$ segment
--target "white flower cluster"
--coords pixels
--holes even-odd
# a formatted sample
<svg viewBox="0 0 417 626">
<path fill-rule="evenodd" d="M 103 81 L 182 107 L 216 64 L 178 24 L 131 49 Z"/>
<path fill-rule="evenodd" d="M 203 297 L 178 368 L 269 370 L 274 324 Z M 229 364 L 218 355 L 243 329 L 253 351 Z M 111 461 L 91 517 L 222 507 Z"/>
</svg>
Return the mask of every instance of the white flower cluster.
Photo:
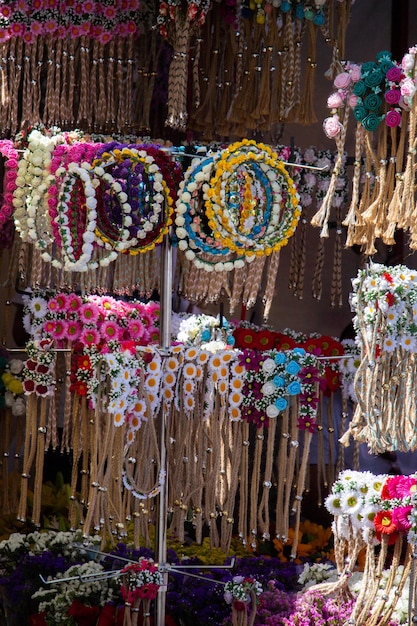
<svg viewBox="0 0 417 626">
<path fill-rule="evenodd" d="M 329 563 L 305 563 L 302 571 L 298 578 L 298 583 L 306 589 L 314 585 L 325 581 L 329 581 L 333 576 L 337 576 L 337 569 Z"/>
<path fill-rule="evenodd" d="M 371 263 L 366 269 L 360 270 L 357 277 L 352 282 L 354 291 L 351 297 L 351 307 L 356 314 L 354 320 L 355 329 L 361 334 L 365 342 L 370 342 L 375 332 L 377 333 L 377 342 L 381 353 L 391 353 L 397 348 L 401 348 L 407 352 L 417 352 L 417 272 L 401 265 L 387 267 L 381 264 Z"/>
<path fill-rule="evenodd" d="M 341 342 L 343 346 L 345 354 L 349 356 L 342 358 L 337 362 L 342 375 L 341 380 L 341 386 L 343 397 L 351 400 L 355 403 L 357 400 L 354 388 L 354 383 L 355 375 L 360 364 L 360 348 L 354 339 L 345 339 Z"/>
<path fill-rule="evenodd" d="M 332 491 L 325 500 L 325 505 L 329 512 L 335 516 L 334 529 L 339 537 L 350 539 L 353 531 L 362 533 L 364 540 L 368 541 L 371 537 L 370 533 L 374 530 L 374 518 L 377 512 L 381 510 L 381 490 L 387 475 L 375 475 L 370 472 L 361 472 L 350 470 L 345 470 L 339 474 L 338 480 L 333 484 Z"/>
<path fill-rule="evenodd" d="M 31 596 L 39 602 L 39 612 L 46 612 L 49 626 L 62 625 L 68 617 L 68 611 L 74 599 L 88 606 L 102 607 L 114 599 L 114 595 L 110 578 L 101 578 L 104 571 L 102 564 L 91 561 L 83 564 L 73 566 L 57 576 L 57 583 L 40 589 Z M 66 579 L 61 585 L 58 581 L 59 578 Z"/>
</svg>

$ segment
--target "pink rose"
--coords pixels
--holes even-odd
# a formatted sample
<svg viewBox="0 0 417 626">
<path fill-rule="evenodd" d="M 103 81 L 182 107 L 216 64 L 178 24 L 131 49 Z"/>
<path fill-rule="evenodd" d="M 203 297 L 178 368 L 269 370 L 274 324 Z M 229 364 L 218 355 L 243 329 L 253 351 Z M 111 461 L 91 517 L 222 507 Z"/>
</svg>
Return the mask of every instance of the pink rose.
<svg viewBox="0 0 417 626">
<path fill-rule="evenodd" d="M 350 74 L 346 72 L 342 72 L 335 77 L 334 82 L 334 87 L 338 89 L 344 89 L 348 87 L 351 82 L 351 78 Z"/>
<path fill-rule="evenodd" d="M 411 101 L 416 91 L 416 85 L 414 81 L 410 78 L 406 78 L 401 84 L 400 88 L 401 94 L 403 97 L 405 102 L 409 104 Z"/>
<path fill-rule="evenodd" d="M 353 109 L 358 103 L 358 97 L 355 95 L 353 94 L 349 96 L 348 103 L 349 107 Z"/>
<path fill-rule="evenodd" d="M 327 100 L 327 104 L 328 108 L 332 109 L 336 109 L 343 106 L 344 103 L 343 98 L 340 92 L 334 92 L 329 96 Z"/>
<path fill-rule="evenodd" d="M 360 80 L 361 76 L 361 69 L 360 65 L 352 64 L 349 69 L 350 69 L 350 75 L 352 82 L 356 82 Z"/>
<path fill-rule="evenodd" d="M 342 126 L 339 119 L 339 117 L 337 114 L 330 117 L 326 118 L 323 123 L 323 129 L 325 133 L 328 138 L 333 138 L 337 136 L 341 132 Z"/>
<path fill-rule="evenodd" d="M 415 58 L 413 54 L 406 53 L 403 57 L 401 64 L 404 71 L 406 72 L 411 71 L 414 67 L 415 62 Z"/>
</svg>

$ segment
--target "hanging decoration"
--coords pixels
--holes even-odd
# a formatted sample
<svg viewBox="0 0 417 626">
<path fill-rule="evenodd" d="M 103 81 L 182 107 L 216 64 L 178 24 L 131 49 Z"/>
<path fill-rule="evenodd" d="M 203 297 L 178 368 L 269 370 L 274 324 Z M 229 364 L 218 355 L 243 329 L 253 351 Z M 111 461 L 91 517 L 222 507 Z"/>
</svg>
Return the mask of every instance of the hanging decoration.
<svg viewBox="0 0 417 626">
<path fill-rule="evenodd" d="M 43 122 L 48 125 L 59 124 L 67 127 L 81 127 L 123 131 L 134 128 L 133 103 L 136 88 L 134 74 L 136 63 L 135 40 L 145 30 L 151 27 L 153 20 L 152 12 L 149 6 L 136 0 L 127 0 L 123 2 L 86 2 L 79 4 L 52 1 L 46 4 L 29 2 L 3 3 L 0 9 L 0 43 L 4 61 L 1 74 L 2 95 L 0 125 L 3 132 L 15 134 L 22 126 Z M 19 107 L 19 93 L 22 101 Z M 154 67 L 145 69 L 153 71 Z"/>
<path fill-rule="evenodd" d="M 377 54 L 376 59 L 359 65 L 346 63 L 334 80 L 335 92 L 330 95 L 328 102 L 332 115 L 324 120 L 323 127 L 328 137 L 335 138 L 340 161 L 346 139 L 350 112 L 356 121 L 354 169 L 350 207 L 342 223 L 348 228 L 346 246 L 360 245 L 367 255 L 375 255 L 377 239 L 388 245 L 394 245 L 396 230 L 401 229 L 409 234 L 410 249 L 415 247 L 415 205 L 413 187 L 415 168 L 415 94 L 417 87 L 415 56 L 417 49 L 413 45 L 400 62 L 393 60 L 390 51 L 382 51 Z M 327 236 L 329 215 L 339 169 L 339 162 L 333 172 L 330 186 L 321 206 L 312 220 L 313 225 L 321 227 L 321 236 Z"/>
<path fill-rule="evenodd" d="M 416 323 L 416 273 L 402 265 L 390 267 L 373 263 L 359 273 L 353 284 L 354 290 L 351 301 L 355 313 L 354 324 L 361 350 L 360 363 L 355 376 L 354 389 L 358 403 L 346 439 L 352 434 L 355 440 L 368 443 L 370 450 L 375 453 L 391 450 L 407 451 L 416 449 L 415 395 Z"/>
<path fill-rule="evenodd" d="M 190 48 L 190 76 L 193 80 L 189 127 L 209 140 L 218 137 L 248 136 L 257 131 L 275 133 L 279 124 L 287 122 L 310 124 L 316 121 L 313 103 L 315 77 L 317 64 L 316 55 L 317 37 L 321 33 L 330 50 L 329 72 L 332 78 L 344 54 L 344 40 L 350 14 L 351 1 L 333 3 L 326 0 L 318 0 L 307 4 L 293 1 L 269 2 L 213 3 L 200 34 Z M 163 2 L 164 9 L 171 4 Z"/>
<path fill-rule="evenodd" d="M 396 605 L 411 574 L 409 616 L 415 612 L 415 569 L 414 556 L 415 542 L 416 502 L 415 493 L 417 480 L 415 476 L 400 476 L 374 475 L 369 472 L 358 472 L 347 470 L 340 474 L 333 486 L 332 492 L 326 500 L 326 507 L 334 517 L 335 560 L 338 571 L 338 582 L 326 582 L 314 585 L 312 589 L 325 595 L 332 594 L 340 597 L 349 592 L 348 582 L 355 568 L 360 550 L 366 549 L 366 564 L 359 593 L 356 598 L 351 617 L 352 622 L 370 626 L 379 623 L 389 623 Z M 389 570 L 383 595 L 377 593 L 383 569 Z M 399 569 L 400 563 L 405 565 Z"/>
<path fill-rule="evenodd" d="M 294 232 L 297 225 L 300 213 L 296 188 L 278 155 L 268 147 L 250 140 L 235 143 L 220 152 L 217 156 L 191 166 L 191 171 L 187 172 L 181 194 L 177 202 L 176 232 L 180 248 L 185 254 L 186 260 L 194 263 L 195 267 L 184 278 L 183 294 L 192 301 L 217 301 L 224 290 L 228 296 L 232 309 L 241 301 L 248 307 L 253 306 L 262 283 L 263 270 L 267 276 L 265 288 L 265 318 L 269 314 L 279 261 L 279 252 Z M 211 278 L 211 274 L 231 273 L 235 269 L 233 287 L 228 279 Z M 249 281 L 253 286 L 251 292 L 245 292 L 245 286 Z M 198 192 L 202 188 L 203 196 Z"/>
<path fill-rule="evenodd" d="M 23 384 L 28 400 L 28 417 L 19 511 L 19 519 L 27 517 L 27 477 L 32 473 L 36 486 L 31 514 L 34 524 L 39 524 L 40 492 L 43 453 L 50 446 L 72 452 L 70 524 L 74 529 L 82 524 L 83 532 L 100 531 L 103 537 L 124 536 L 126 521 L 132 518 L 136 543 L 142 538 L 149 543 L 150 505 L 168 479 L 170 528 L 182 542 L 185 538 L 185 522 L 192 518 L 198 543 L 208 531 L 211 545 L 228 549 L 235 523 L 242 541 L 255 547 L 258 541 L 269 539 L 272 527 L 278 539 L 287 541 L 290 522 L 298 527 L 308 468 L 310 443 L 321 427 L 319 386 L 331 380 L 326 361 L 320 362 L 315 354 L 321 345 L 328 355 L 342 347 L 328 338 L 312 338 L 304 343 L 310 350 L 295 346 L 284 351 L 264 346 L 267 350 L 232 349 L 232 328 L 226 321 L 219 328 L 212 324 L 186 322 L 179 335 L 186 343 L 175 341 L 167 354 L 158 348 L 158 306 L 154 303 L 125 302 L 106 296 L 85 296 L 60 292 L 53 294 L 36 293 L 26 300 L 25 329 L 31 334 L 30 353 L 25 365 Z M 167 415 L 167 450 L 168 476 L 162 471 L 156 429 L 158 415 L 162 409 Z M 58 440 L 57 427 L 61 415 L 62 435 Z M 200 338 L 201 344 L 191 344 L 190 337 Z"/>
<path fill-rule="evenodd" d="M 132 293 L 135 289 L 149 298 L 158 285 L 156 247 L 167 234 L 172 222 L 173 207 L 182 173 L 181 167 L 160 146 L 151 144 L 93 143 L 85 140 L 80 133 L 65 133 L 58 129 L 47 131 L 34 129 L 27 135 L 27 145 L 18 161 L 13 158 L 7 159 L 9 176 L 13 177 L 8 194 L 14 208 L 13 216 L 17 232 L 25 245 L 21 247 L 19 271 L 27 276 L 27 283 L 35 287 L 72 283 L 74 287 L 92 292 L 106 287 L 116 293 Z M 134 259 L 140 253 L 147 253 L 146 259 Z"/>
</svg>

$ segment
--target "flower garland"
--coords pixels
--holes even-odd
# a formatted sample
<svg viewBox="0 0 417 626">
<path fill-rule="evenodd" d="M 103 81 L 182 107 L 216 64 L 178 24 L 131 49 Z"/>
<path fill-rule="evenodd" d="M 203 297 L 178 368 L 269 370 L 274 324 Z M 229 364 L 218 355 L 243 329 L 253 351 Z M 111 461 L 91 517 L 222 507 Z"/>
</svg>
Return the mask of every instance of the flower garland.
<svg viewBox="0 0 417 626">
<path fill-rule="evenodd" d="M 225 584 L 224 597 L 226 602 L 232 605 L 232 622 L 233 626 L 243 625 L 248 623 L 246 614 L 250 605 L 251 611 L 250 625 L 254 623 L 256 613 L 257 603 L 259 597 L 263 591 L 262 586 L 257 580 L 252 577 L 234 576 L 233 579 Z"/>
<path fill-rule="evenodd" d="M 39 249 L 45 250 L 52 241 L 50 223 L 47 218 L 48 208 L 46 197 L 47 189 L 53 180 L 49 172 L 52 153 L 57 143 L 62 141 L 62 137 L 58 134 L 52 136 L 41 133 L 38 129 L 33 129 L 28 136 L 28 145 L 18 164 L 16 182 L 16 188 L 13 192 L 14 218 L 16 229 L 23 241 L 34 243 Z"/>
<path fill-rule="evenodd" d="M 19 157 L 18 152 L 15 148 L 11 140 L 4 139 L 0 141 L 0 153 L 5 159 L 5 165 L 6 171 L 3 183 L 3 201 L 0 210 L 0 233 L 4 228 L 6 223 L 8 223 L 13 213 L 14 208 L 13 203 L 13 194 L 16 188 L 17 169 Z"/>
<path fill-rule="evenodd" d="M 233 258 L 230 249 L 222 244 L 216 239 L 213 231 L 207 231 L 207 221 L 201 196 L 206 197 L 209 183 L 215 169 L 216 158 L 210 157 L 202 160 L 196 159 L 186 171 L 184 180 L 180 185 L 180 191 L 175 210 L 176 215 L 175 220 L 176 227 L 175 232 L 178 242 L 178 249 L 185 253 L 186 259 L 193 262 L 198 269 L 203 269 L 208 272 L 217 271 L 230 271 L 244 267 L 245 260 L 250 262 L 254 257 L 247 257 L 244 261 L 241 257 Z"/>
<path fill-rule="evenodd" d="M 75 10 L 73 2 L 50 2 L 47 7 L 27 2 L 22 2 L 17 6 L 10 5 L 2 6 L 0 17 L 1 39 L 4 43 L 7 39 L 22 37 L 26 43 L 34 43 L 37 37 L 48 36 L 55 40 L 68 36 L 73 39 L 85 36 L 95 39 L 101 43 L 106 44 L 117 36 L 135 35 L 139 30 L 138 17 L 139 0 L 128 0 L 128 2 L 118 3 L 111 1 L 94 2 L 90 1 L 84 2 L 81 10 Z"/>
<path fill-rule="evenodd" d="M 365 269 L 359 271 L 357 278 L 353 280 L 353 291 L 351 302 L 355 314 L 354 325 L 361 348 L 361 362 L 356 375 L 355 390 L 359 403 L 349 430 L 358 441 L 367 441 L 373 450 L 414 450 L 417 445 L 417 440 L 414 421 L 409 416 L 414 415 L 413 408 L 415 400 L 413 394 L 415 370 L 414 363 L 417 350 L 416 307 L 416 286 L 417 276 L 415 272 L 402 265 L 389 267 L 379 264 L 371 264 Z"/>
<path fill-rule="evenodd" d="M 8 407 L 14 417 L 19 417 L 25 415 L 26 407 L 22 382 L 22 375 L 24 366 L 24 362 L 19 359 L 11 359 L 9 362 L 0 355 L 0 408 L 3 406 Z"/>
<path fill-rule="evenodd" d="M 161 155 L 157 155 L 157 151 L 152 150 L 152 154 L 148 154 L 146 146 L 129 147 L 125 146 L 115 147 L 111 145 L 109 147 L 103 146 L 101 153 L 93 163 L 93 171 L 96 176 L 105 178 L 110 175 L 104 172 L 103 166 L 115 163 L 120 171 L 120 176 L 116 182 L 123 197 L 134 199 L 135 191 L 134 185 L 129 191 L 129 181 L 133 182 L 137 179 L 140 191 L 137 206 L 137 214 L 133 223 L 132 216 L 128 222 L 130 239 L 126 249 L 130 253 L 146 252 L 153 249 L 165 237 L 172 222 L 173 200 L 168 185 L 165 181 L 161 170 L 157 162 L 161 163 Z M 111 241 L 111 235 L 105 225 L 104 215 L 97 231 L 99 238 L 106 242 Z M 127 184 L 122 182 L 127 176 Z M 162 161 L 166 170 L 166 161 Z"/>
<path fill-rule="evenodd" d="M 269 255 L 288 243 L 288 239 L 295 231 L 300 213 L 298 206 L 298 198 L 293 182 L 276 154 L 268 147 L 250 140 L 244 140 L 230 146 L 222 152 L 216 164 L 216 171 L 210 182 L 210 186 L 207 191 L 206 212 L 209 224 L 216 238 L 224 245 L 238 254 L 249 256 Z M 237 205 L 238 213 L 229 199 L 230 190 L 239 184 L 238 179 L 243 175 L 245 181 L 253 180 L 253 184 L 245 184 L 243 209 Z M 257 183 L 264 187 L 266 198 L 262 201 L 252 195 Z"/>
<path fill-rule="evenodd" d="M 261 353 L 246 349 L 239 357 L 239 363 L 246 368 L 245 384 L 242 390 L 243 399 L 242 408 L 242 418 L 254 423 L 259 427 L 264 425 L 268 426 L 269 420 L 275 418 L 289 407 L 291 396 L 299 396 L 300 400 L 298 427 L 302 430 L 306 429 L 313 433 L 317 428 L 316 415 L 318 404 L 318 395 L 317 384 L 320 378 L 320 369 L 315 356 L 305 353 L 304 349 L 297 348 L 287 352 L 268 351 Z"/>
<path fill-rule="evenodd" d="M 315 588 L 330 591 L 338 586 L 345 588 L 348 583 L 355 565 L 360 545 L 366 547 L 369 566 L 364 573 L 361 588 L 357 597 L 352 617 L 360 623 L 368 624 L 376 623 L 382 613 L 388 614 L 394 611 L 404 585 L 409 576 L 412 558 L 410 550 L 407 552 L 401 572 L 396 571 L 400 564 L 403 537 L 407 537 L 414 548 L 415 542 L 415 496 L 417 481 L 416 476 L 400 476 L 374 475 L 369 472 L 358 472 L 346 470 L 341 473 L 325 503 L 327 508 L 336 517 L 333 526 L 335 537 L 335 553 L 337 548 L 340 556 L 337 561 L 339 579 L 337 583 L 324 583 Z M 388 579 L 383 594 L 379 593 L 381 571 L 388 557 L 391 561 Z M 350 551 L 349 562 L 343 562 L 344 547 L 356 545 L 355 550 Z M 375 546 L 381 542 L 380 554 L 375 557 Z M 390 558 L 387 549 L 389 545 L 394 546 Z M 402 576 L 394 576 L 400 572 Z"/>
</svg>

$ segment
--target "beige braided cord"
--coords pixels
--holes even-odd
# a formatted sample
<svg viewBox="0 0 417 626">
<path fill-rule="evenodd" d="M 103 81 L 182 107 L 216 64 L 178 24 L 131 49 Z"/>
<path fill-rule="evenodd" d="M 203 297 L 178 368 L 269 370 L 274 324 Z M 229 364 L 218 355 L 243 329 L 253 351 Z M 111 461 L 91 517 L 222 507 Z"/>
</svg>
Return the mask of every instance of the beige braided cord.
<svg viewBox="0 0 417 626">
<path fill-rule="evenodd" d="M 52 117 L 55 124 L 61 124 L 60 111 L 60 100 L 62 88 L 61 85 L 62 80 L 61 69 L 62 65 L 62 61 L 63 43 L 61 38 L 56 43 L 55 65 L 54 70 L 55 74 L 54 87 L 54 91 L 52 97 Z"/>
<path fill-rule="evenodd" d="M 374 602 L 378 590 L 379 580 L 381 579 L 387 557 L 388 549 L 388 536 L 383 534 L 381 538 L 381 548 L 377 560 L 371 558 L 369 566 L 364 573 L 363 582 L 358 596 L 355 605 L 352 615 L 359 624 L 366 624 L 372 606 Z M 371 557 L 374 551 L 372 546 Z"/>
<path fill-rule="evenodd" d="M 20 496 L 17 517 L 20 520 L 26 520 L 27 508 L 28 486 L 30 473 L 36 452 L 38 414 L 38 399 L 34 393 L 27 397 L 26 408 L 26 419 L 24 440 L 23 461 L 22 475 L 20 483 Z"/>
<path fill-rule="evenodd" d="M 71 434 L 72 452 L 72 460 L 70 486 L 70 494 L 69 514 L 70 528 L 75 528 L 77 525 L 77 514 L 78 510 L 77 495 L 77 485 L 79 474 L 79 465 L 82 452 L 85 444 L 82 440 L 81 423 L 84 418 L 86 409 L 86 397 L 80 397 L 76 394 L 73 394 L 72 401 L 72 430 Z M 63 440 L 63 446 L 68 444 Z"/>
<path fill-rule="evenodd" d="M 282 66 L 281 79 L 282 85 L 280 107 L 280 121 L 287 121 L 287 116 L 291 109 L 292 105 L 291 98 L 290 100 L 291 88 L 294 77 L 294 65 L 295 59 L 292 17 L 289 11 L 284 15 L 283 24 L 283 31 Z"/>
<path fill-rule="evenodd" d="M 284 493 L 284 500 L 280 503 L 277 502 L 277 506 L 281 506 L 283 511 L 284 519 L 284 527 L 282 535 L 286 537 L 288 536 L 290 517 L 290 504 L 293 493 L 294 482 L 296 475 L 298 452 L 299 437 L 300 435 L 297 424 L 298 414 L 298 403 L 296 397 L 291 397 L 291 403 L 289 413 L 290 420 L 289 427 L 289 436 L 287 440 L 286 460 L 285 465 L 282 469 L 285 473 L 284 484 L 285 488 Z"/>
<path fill-rule="evenodd" d="M 245 283 L 247 278 L 248 266 L 247 262 L 243 267 L 234 269 L 233 274 L 233 281 L 232 290 L 231 294 L 229 298 L 229 306 L 230 314 L 233 315 L 241 302 Z"/>
<path fill-rule="evenodd" d="M 387 133 L 385 124 L 380 124 L 378 131 L 378 142 L 377 155 L 375 161 L 376 176 L 375 177 L 376 182 L 374 195 L 374 199 L 368 208 L 363 212 L 362 216 L 367 226 L 367 234 L 368 245 L 372 251 L 374 247 L 373 240 L 381 236 L 386 228 L 386 218 L 384 201 L 387 193 L 386 185 L 387 167 Z M 370 140 L 367 132 L 367 141 L 371 141 Z"/>
<path fill-rule="evenodd" d="M 375 604 L 371 604 L 369 608 L 371 616 L 367 621 L 367 626 L 375 626 L 380 623 L 381 616 L 386 613 L 387 608 L 390 613 L 393 611 L 398 600 L 398 589 L 395 589 L 392 599 L 388 607 L 386 598 L 380 598 Z M 389 597 L 395 583 L 395 579 L 398 574 L 398 567 L 401 563 L 401 558 L 403 543 L 403 539 L 401 534 L 396 541 L 394 547 L 394 551 L 389 569 L 390 572 L 384 588 L 384 595 Z M 376 590 L 378 591 L 379 579 L 376 582 Z"/>
<path fill-rule="evenodd" d="M 303 451 L 301 461 L 299 468 L 296 490 L 296 494 L 292 505 L 291 514 L 295 515 L 294 534 L 294 539 L 292 547 L 291 555 L 294 559 L 297 553 L 299 529 L 300 528 L 301 508 L 302 495 L 305 488 L 308 463 L 310 446 L 312 437 L 312 433 L 308 430 L 304 431 Z"/>
<path fill-rule="evenodd" d="M 301 112 L 301 107 L 306 105 L 310 107 L 312 85 L 308 82 L 309 66 L 309 61 L 307 67 L 307 79 L 305 83 L 305 88 L 302 101 L 301 96 L 301 65 L 302 43 L 307 26 L 307 20 L 303 19 L 296 19 L 294 22 L 293 31 L 294 47 L 293 45 L 294 57 L 291 61 L 292 65 L 291 70 L 291 83 L 288 90 L 289 102 L 290 107 L 286 116 L 287 122 L 301 122 L 300 116 Z M 313 59 L 316 53 L 313 52 Z M 312 57 L 308 56 L 309 60 Z"/>
<path fill-rule="evenodd" d="M 239 487 L 239 501 L 238 524 L 238 531 L 239 537 L 246 545 L 247 537 L 249 536 L 248 521 L 248 516 L 249 504 L 248 500 L 249 490 L 248 482 L 249 462 L 249 423 L 245 420 L 241 423 L 242 433 L 241 462 L 240 466 Z"/>
<path fill-rule="evenodd" d="M 413 230 L 412 220 L 414 209 L 414 196 L 415 174 L 416 165 L 415 165 L 417 141 L 416 133 L 417 119 L 417 104 L 414 97 L 412 106 L 409 112 L 408 137 L 408 141 L 407 156 L 405 165 L 401 203 L 401 217 L 398 221 L 398 228 L 408 229 Z"/>
<path fill-rule="evenodd" d="M 6 59 L 6 63 L 0 65 L 0 126 L 3 130 L 3 132 L 8 129 L 8 110 L 10 99 L 9 93 L 10 89 L 8 78 L 9 59 L 12 54 L 11 49 L 13 48 L 15 39 L 14 38 L 7 42 L 0 44 L 0 58 Z"/>
<path fill-rule="evenodd" d="M 318 244 L 314 271 L 312 283 L 312 295 L 314 299 L 320 301 L 322 296 L 322 275 L 324 264 L 325 251 L 324 240 L 323 238 L 320 238 Z"/>
<path fill-rule="evenodd" d="M 134 55 L 134 42 L 133 35 L 129 35 L 126 40 L 127 48 L 126 64 L 127 63 L 125 70 L 125 88 L 127 96 L 124 109 L 125 122 L 127 126 L 132 132 L 134 128 L 133 111 L 134 88 L 133 81 Z"/>
<path fill-rule="evenodd" d="M 333 256 L 333 268 L 330 293 L 330 301 L 331 307 L 343 307 L 342 278 L 342 239 L 341 216 L 341 207 L 336 208 L 336 231 Z"/>
<path fill-rule="evenodd" d="M 20 37 L 17 42 L 15 54 L 16 54 L 14 66 L 14 71 L 12 83 L 12 87 L 10 95 L 10 112 L 9 116 L 11 132 L 14 134 L 18 132 L 20 126 L 20 122 L 18 114 L 19 108 L 19 92 L 22 81 L 22 73 L 24 61 L 23 54 L 24 42 Z"/>
<path fill-rule="evenodd" d="M 125 57 L 124 46 L 124 38 L 119 36 L 116 40 L 116 68 L 115 72 L 116 76 L 115 97 L 116 101 L 115 114 L 115 128 L 118 133 L 123 132 L 124 128 L 129 128 L 129 123 L 125 115 L 126 102 L 132 98 L 132 94 L 128 92 L 124 83 L 124 61 Z"/>
<path fill-rule="evenodd" d="M 165 125 L 180 130 L 185 130 L 188 116 L 186 98 L 187 100 L 188 68 L 188 61 L 191 30 L 190 20 L 187 13 L 186 17 L 177 14 L 175 24 L 175 35 L 170 37 L 174 50 L 174 54 L 170 65 L 168 81 L 168 110 Z"/>
<path fill-rule="evenodd" d="M 115 41 L 113 38 L 106 46 L 107 49 L 105 57 L 106 69 L 105 68 L 106 91 L 106 103 L 107 107 L 106 114 L 106 128 L 110 133 L 114 132 L 115 126 L 115 94 L 116 80 L 115 71 L 116 67 L 115 58 Z"/>
<path fill-rule="evenodd" d="M 314 108 L 314 93 L 316 72 L 317 64 L 316 59 L 317 37 L 318 28 L 312 21 L 308 21 L 308 46 L 307 61 L 305 81 L 303 94 L 301 98 L 301 104 L 298 119 L 299 122 L 306 125 L 312 124 L 317 122 L 317 117 Z M 302 73 L 298 69 L 298 76 Z"/>
<path fill-rule="evenodd" d="M 264 308 L 263 317 L 265 321 L 268 320 L 273 300 L 275 293 L 275 288 L 279 266 L 280 258 L 280 251 L 278 250 L 277 252 L 273 252 L 268 259 L 266 270 L 266 283 L 262 300 L 264 304 Z"/>
<path fill-rule="evenodd" d="M 228 114 L 233 101 L 235 84 L 234 85 L 236 71 L 238 48 L 238 39 L 240 35 L 236 33 L 234 24 L 226 25 L 227 31 L 222 41 L 220 65 L 221 71 L 220 83 L 222 84 L 222 88 L 217 90 L 217 102 L 218 114 L 216 121 L 217 135 L 226 137 L 231 135 Z"/>
<path fill-rule="evenodd" d="M 231 544 L 233 529 L 233 512 L 235 511 L 236 497 L 239 484 L 240 464 L 241 460 L 242 438 L 242 432 L 241 423 L 225 421 L 226 449 L 227 457 L 227 468 L 228 484 L 226 496 L 224 500 L 224 506 L 221 524 L 221 539 L 220 546 L 223 551 L 228 552 Z"/>
<path fill-rule="evenodd" d="M 32 55 L 30 53 L 32 48 L 27 44 L 25 43 L 23 56 L 24 66 L 22 92 L 22 111 L 21 113 L 22 123 L 30 124 L 32 121 L 32 113 L 31 109 L 32 105 L 32 72 L 31 59 Z M 34 44 L 35 50 L 36 48 L 36 44 Z"/>
<path fill-rule="evenodd" d="M 264 473 L 262 483 L 261 492 L 261 496 L 258 508 L 258 530 L 262 535 L 264 539 L 269 539 L 270 519 L 270 495 L 272 484 L 272 474 L 274 459 L 274 454 L 275 438 L 277 427 L 277 419 L 270 419 L 268 427 L 266 430 L 267 441 Z"/>
<path fill-rule="evenodd" d="M 107 115 L 106 90 L 105 61 L 104 45 L 100 44 L 98 47 L 98 99 L 96 113 L 96 127 L 100 129 L 104 129 L 106 125 Z"/>
<path fill-rule="evenodd" d="M 362 124 L 358 121 L 356 125 L 355 136 L 354 174 L 353 172 L 351 199 L 348 212 L 343 220 L 342 225 L 347 226 L 348 230 L 346 245 L 347 248 L 354 244 L 349 243 L 352 237 L 357 219 L 359 206 L 359 193 L 361 173 L 361 163 L 364 147 L 364 134 L 365 130 Z"/>
<path fill-rule="evenodd" d="M 248 275 L 248 279 L 245 284 L 242 301 L 248 309 L 253 307 L 256 303 L 259 291 L 262 285 L 262 276 L 266 261 L 266 256 L 257 257 L 250 264 Z"/>
<path fill-rule="evenodd" d="M 261 464 L 264 445 L 265 427 L 263 426 L 257 430 L 253 459 L 253 463 L 250 488 L 250 497 L 249 520 L 251 539 L 251 545 L 255 543 L 258 532 L 257 524 L 259 500 L 260 481 L 261 471 Z"/>
<path fill-rule="evenodd" d="M 402 111 L 402 122 L 396 154 L 391 157 L 394 161 L 395 165 L 395 173 L 394 188 L 387 211 L 388 228 L 384 238 L 393 240 L 395 230 L 401 214 L 401 203 L 404 186 L 404 175 L 403 170 L 406 146 L 406 137 L 408 137 L 408 111 Z M 393 129 L 393 134 L 396 139 L 396 129 Z"/>
<path fill-rule="evenodd" d="M 288 485 L 287 467 L 287 463 L 289 440 L 291 436 L 289 430 L 290 426 L 289 419 L 289 406 L 281 413 L 280 437 L 278 450 L 276 480 L 277 484 L 276 507 L 275 505 L 276 517 L 275 522 L 276 536 L 284 541 L 288 539 L 288 509 L 286 513 L 283 503 L 290 500 L 290 494 L 287 498 L 288 491 L 291 492 L 292 488 L 292 475 Z"/>
<path fill-rule="evenodd" d="M 270 44 L 269 38 L 270 36 L 266 29 L 266 25 L 262 25 L 260 29 L 262 36 L 262 40 L 260 44 L 256 69 L 259 76 L 259 84 L 256 93 L 256 97 L 254 101 L 254 107 L 250 112 L 250 116 L 254 121 L 256 127 L 260 127 L 269 118 L 271 92 L 270 91 L 270 79 L 271 67 L 273 48 Z"/>
<path fill-rule="evenodd" d="M 208 60 L 207 72 L 205 83 L 205 92 L 200 105 L 197 105 L 191 116 L 190 123 L 190 127 L 204 132 L 204 136 L 210 139 L 213 137 L 213 131 L 217 122 L 218 111 L 216 106 L 217 96 L 219 91 L 218 86 L 222 48 L 221 41 L 221 31 L 220 27 L 221 23 L 220 18 L 212 23 L 211 32 L 209 36 L 210 46 L 207 46 Z"/>
<path fill-rule="evenodd" d="M 39 417 L 36 436 L 35 469 L 33 488 L 32 522 L 36 526 L 40 526 L 42 488 L 43 478 L 43 472 L 45 453 L 45 435 L 47 412 L 50 407 L 50 402 L 49 398 L 41 398 L 40 401 Z"/>
<path fill-rule="evenodd" d="M 321 228 L 320 237 L 328 237 L 328 224 L 333 200 L 339 175 L 340 173 L 344 158 L 344 149 L 349 119 L 350 108 L 349 107 L 345 109 L 343 118 L 342 127 L 339 134 L 336 139 L 337 154 L 334 167 L 331 176 L 329 187 L 319 209 L 310 221 L 312 225 Z"/>
<path fill-rule="evenodd" d="M 252 59 L 253 42 L 252 39 L 252 30 L 250 20 L 241 20 L 239 27 L 239 32 L 236 71 L 234 95 L 230 108 L 227 115 L 227 118 L 231 125 L 230 132 L 235 132 L 241 123 L 242 119 L 242 96 L 247 86 L 247 82 L 250 70 L 250 66 Z"/>
</svg>

